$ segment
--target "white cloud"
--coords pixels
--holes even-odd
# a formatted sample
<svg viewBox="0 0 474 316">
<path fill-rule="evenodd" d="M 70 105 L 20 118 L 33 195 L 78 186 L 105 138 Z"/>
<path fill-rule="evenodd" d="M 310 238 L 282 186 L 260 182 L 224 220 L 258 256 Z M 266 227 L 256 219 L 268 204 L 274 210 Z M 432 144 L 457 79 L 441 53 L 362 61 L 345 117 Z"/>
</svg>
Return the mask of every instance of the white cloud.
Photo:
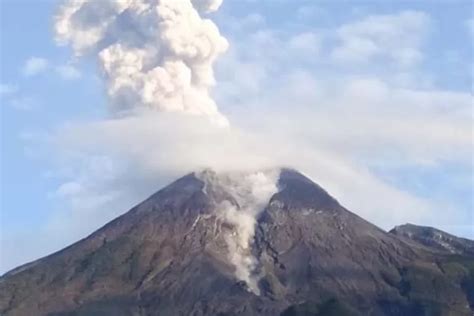
<svg viewBox="0 0 474 316">
<path fill-rule="evenodd" d="M 6 102 L 10 107 L 20 111 L 31 111 L 37 109 L 39 105 L 38 101 L 33 97 L 27 96 L 15 96 Z"/>
<path fill-rule="evenodd" d="M 242 19 L 239 19 L 239 23 L 238 23 L 240 28 L 247 28 L 259 26 L 265 24 L 265 17 L 260 14 L 256 13 L 250 13 Z"/>
<path fill-rule="evenodd" d="M 314 4 L 306 4 L 298 7 L 296 11 L 296 16 L 297 14 L 298 19 L 303 19 L 303 20 L 323 17 L 327 17 L 328 13 L 326 10 L 321 7 Z"/>
<path fill-rule="evenodd" d="M 280 72 L 284 69 L 304 66 L 316 62 L 320 59 L 322 35 L 315 31 L 309 30 L 295 34 L 288 34 L 263 27 L 251 33 L 244 32 L 245 35 L 240 34 L 233 40 L 239 43 L 238 49 L 231 46 L 229 51 L 217 64 L 216 71 L 218 78 L 218 87 L 214 90 L 218 103 L 229 105 L 231 99 L 241 103 L 239 100 L 267 93 L 266 88 L 262 86 L 264 82 L 272 81 L 271 77 Z"/>
<path fill-rule="evenodd" d="M 56 192 L 56 195 L 60 197 L 68 197 L 73 195 L 80 194 L 82 191 L 82 186 L 81 184 L 77 182 L 71 181 L 72 182 L 67 182 L 60 185 Z"/>
<path fill-rule="evenodd" d="M 474 35 L 474 18 L 470 18 L 465 21 L 465 24 L 468 30 L 473 37 Z"/>
<path fill-rule="evenodd" d="M 62 79 L 68 80 L 72 80 L 79 79 L 81 76 L 81 72 L 75 67 L 71 65 L 67 64 L 65 65 L 61 65 L 56 67 L 55 69 L 56 71 Z"/>
<path fill-rule="evenodd" d="M 289 54 L 292 56 L 300 57 L 304 56 L 307 59 L 316 58 L 319 53 L 320 49 L 320 37 L 316 33 L 312 32 L 303 32 L 305 33 L 298 34 L 290 39 L 288 43 L 288 49 L 293 50 Z"/>
<path fill-rule="evenodd" d="M 59 64 L 53 65 L 49 60 L 45 58 L 35 57 L 31 57 L 26 60 L 21 70 L 22 74 L 27 77 L 32 77 L 38 75 L 47 71 L 51 70 L 57 73 L 62 79 L 67 80 L 72 80 L 79 79 L 82 75 L 79 69 L 74 66 L 70 64 Z"/>
<path fill-rule="evenodd" d="M 421 222 L 431 220 L 438 209 L 432 202 L 390 185 L 369 170 L 370 164 L 380 162 L 413 165 L 449 160 L 468 164 L 471 140 L 471 124 L 455 113 L 447 113 L 443 107 L 448 103 L 452 109 L 469 106 L 469 95 L 436 92 L 421 92 L 393 89 L 380 82 L 353 80 L 341 87 L 341 96 L 336 97 L 323 109 L 308 108 L 304 105 L 287 109 L 281 96 L 292 95 L 290 91 L 280 91 L 267 100 L 259 99 L 262 107 L 257 115 L 250 115 L 246 109 L 232 115 L 235 128 L 223 129 L 210 126 L 205 120 L 175 116 L 151 115 L 67 127 L 57 133 L 60 148 L 69 154 L 75 152 L 80 162 L 104 156 L 109 161 L 124 163 L 128 172 L 112 169 L 113 176 L 105 177 L 93 170 L 85 172 L 80 178 L 92 192 L 107 192 L 112 189 L 126 191 L 117 195 L 134 196 L 126 186 L 118 185 L 125 182 L 131 189 L 141 184 L 144 191 L 130 201 L 137 201 L 158 188 L 154 184 L 146 189 L 147 178 L 169 179 L 208 166 L 221 170 L 257 169 L 272 166 L 290 165 L 304 171 L 352 210 L 386 229 L 400 222 Z M 358 102 L 354 102 L 356 91 L 365 91 Z M 317 95 L 311 94 L 311 101 L 318 102 Z M 67 160 L 73 170 L 77 168 Z M 455 215 L 451 213 L 451 220 L 455 221 Z M 400 111 L 407 114 L 394 115 Z M 291 89 L 299 86 L 298 81 Z"/>
<path fill-rule="evenodd" d="M 7 97 L 13 95 L 18 92 L 18 87 L 12 84 L 0 83 L 0 97 Z"/>
<path fill-rule="evenodd" d="M 23 66 L 22 71 L 23 75 L 29 77 L 37 75 L 45 71 L 49 66 L 49 62 L 47 59 L 38 57 L 30 57 L 25 63 Z"/>
<path fill-rule="evenodd" d="M 8 106 L 11 108 L 21 111 L 29 111 L 37 108 L 38 104 L 37 100 L 34 97 L 22 95 L 19 92 L 18 86 L 10 84 L 0 84 L 0 96 L 3 100 L 2 105 Z"/>
<path fill-rule="evenodd" d="M 374 58 L 384 58 L 395 63 L 400 66 L 408 67 L 417 64 L 423 57 L 421 50 L 424 38 L 430 26 L 430 18 L 426 13 L 415 11 L 404 11 L 397 14 L 385 15 L 375 15 L 366 17 L 358 21 L 345 24 L 338 28 L 337 33 L 339 43 L 332 53 L 332 58 L 338 62 L 347 63 L 366 63 L 370 61 L 374 62 Z"/>
</svg>

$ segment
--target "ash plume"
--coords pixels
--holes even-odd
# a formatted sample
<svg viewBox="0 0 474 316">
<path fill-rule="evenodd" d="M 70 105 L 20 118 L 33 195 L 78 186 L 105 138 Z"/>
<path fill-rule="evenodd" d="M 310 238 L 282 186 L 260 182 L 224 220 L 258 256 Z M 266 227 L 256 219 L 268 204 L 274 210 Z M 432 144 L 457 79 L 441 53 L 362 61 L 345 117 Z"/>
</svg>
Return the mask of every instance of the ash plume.
<svg viewBox="0 0 474 316">
<path fill-rule="evenodd" d="M 228 126 L 228 121 L 219 111 L 209 92 L 215 82 L 212 66 L 217 57 L 227 50 L 228 44 L 227 40 L 221 36 L 217 27 L 211 20 L 202 17 L 202 15 L 217 10 L 223 0 L 68 0 L 61 6 L 55 18 L 56 39 L 61 44 L 70 45 L 76 56 L 92 56 L 96 58 L 100 66 L 106 85 L 112 113 L 135 112 L 142 109 L 152 109 L 161 112 L 177 112 L 204 116 L 221 126 Z"/>
<path fill-rule="evenodd" d="M 277 185 L 280 169 L 272 169 L 272 170 L 252 172 L 241 172 L 215 173 L 211 171 L 205 171 L 197 175 L 202 180 L 206 183 L 205 192 L 215 192 L 221 190 L 229 193 L 232 197 L 233 201 L 226 199 L 221 202 L 217 207 L 217 216 L 225 223 L 232 227 L 231 231 L 226 231 L 224 237 L 228 250 L 228 258 L 235 268 L 235 277 L 239 280 L 245 282 L 249 290 L 257 295 L 261 294 L 258 285 L 260 276 L 256 273 L 258 262 L 252 252 L 252 247 L 255 236 L 255 229 L 257 222 L 258 215 L 264 210 L 265 206 L 269 201 L 272 195 L 278 191 Z"/>
</svg>

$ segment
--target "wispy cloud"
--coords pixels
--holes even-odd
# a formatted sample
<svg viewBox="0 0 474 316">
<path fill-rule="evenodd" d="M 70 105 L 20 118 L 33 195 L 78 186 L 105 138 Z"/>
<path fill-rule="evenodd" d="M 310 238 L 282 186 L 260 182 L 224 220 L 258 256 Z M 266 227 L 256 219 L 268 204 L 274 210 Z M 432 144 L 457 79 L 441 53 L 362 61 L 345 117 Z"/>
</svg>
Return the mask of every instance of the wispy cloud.
<svg viewBox="0 0 474 316">
<path fill-rule="evenodd" d="M 54 64 L 49 60 L 45 58 L 39 57 L 31 57 L 26 60 L 21 69 L 21 73 L 26 77 L 33 77 L 43 73 L 50 72 L 48 73 L 55 72 L 62 80 L 75 80 L 81 78 L 82 74 L 80 70 L 74 65 L 69 63 L 65 64 Z"/>
<path fill-rule="evenodd" d="M 7 101 L 8 105 L 13 108 L 20 111 L 30 111 L 38 109 L 39 105 L 38 101 L 36 98 L 29 96 L 17 96 Z"/>
<path fill-rule="evenodd" d="M 0 86 L 0 98 L 2 98 L 2 105 L 4 105 L 19 111 L 28 111 L 36 109 L 38 105 L 37 99 L 30 96 L 23 95 L 20 90 L 18 86 L 12 84 L 8 84 L 2 83 Z"/>
<path fill-rule="evenodd" d="M 75 80 L 81 78 L 82 75 L 78 68 L 74 67 L 73 65 L 67 64 L 65 65 L 60 65 L 55 67 L 56 72 L 57 72 L 62 79 L 67 80 Z"/>
<path fill-rule="evenodd" d="M 374 58 L 385 58 L 396 63 L 397 65 L 407 67 L 412 66 L 419 62 L 423 57 L 421 49 L 424 37 L 429 28 L 430 22 L 430 18 L 426 13 L 417 11 L 406 11 L 396 14 L 378 15 L 374 15 L 366 17 L 358 21 L 345 24 L 339 27 L 337 31 L 337 35 L 340 43 L 332 53 L 332 57 L 337 61 L 348 63 L 366 63 Z"/>
<path fill-rule="evenodd" d="M 5 97 L 10 96 L 18 92 L 18 87 L 15 85 L 10 84 L 6 83 L 0 83 L 0 97 Z"/>
<path fill-rule="evenodd" d="M 470 18 L 466 20 L 465 23 L 466 26 L 471 35 L 474 36 L 474 18 Z"/>
<path fill-rule="evenodd" d="M 26 60 L 22 68 L 22 74 L 27 77 L 31 77 L 39 74 L 47 70 L 48 69 L 50 65 L 48 60 L 44 58 L 38 57 L 30 57 L 30 58 Z"/>
</svg>

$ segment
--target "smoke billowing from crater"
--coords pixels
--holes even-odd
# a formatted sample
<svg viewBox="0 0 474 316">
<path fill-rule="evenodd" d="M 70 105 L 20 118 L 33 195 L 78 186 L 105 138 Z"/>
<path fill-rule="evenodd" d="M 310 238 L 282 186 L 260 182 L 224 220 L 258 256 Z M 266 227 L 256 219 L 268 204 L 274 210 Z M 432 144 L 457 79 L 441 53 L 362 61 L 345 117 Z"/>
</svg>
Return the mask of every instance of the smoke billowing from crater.
<svg viewBox="0 0 474 316">
<path fill-rule="evenodd" d="M 244 281 L 251 292 L 260 295 L 260 290 L 258 286 L 259 276 L 256 272 L 258 264 L 258 261 L 252 253 L 252 246 L 254 242 L 256 225 L 258 216 L 265 208 L 271 198 L 278 190 L 277 186 L 280 169 L 272 169 L 265 171 L 216 173 L 212 171 L 205 171 L 197 175 L 207 184 L 204 190 L 207 194 L 215 194 L 219 195 L 220 191 L 231 194 L 216 206 L 216 210 L 218 218 L 233 228 L 225 232 L 224 238 L 227 245 L 228 255 L 228 259 L 235 268 L 235 277 L 239 280 Z"/>
<path fill-rule="evenodd" d="M 97 58 L 105 80 L 111 108 L 113 113 L 133 112 L 142 108 L 149 108 L 162 112 L 177 112 L 206 116 L 219 125 L 226 126 L 229 122 L 219 111 L 210 94 L 210 89 L 215 83 L 212 65 L 217 57 L 227 49 L 229 43 L 221 36 L 217 27 L 212 21 L 200 16 L 218 9 L 223 0 L 100 0 L 69 0 L 60 9 L 55 19 L 55 29 L 58 42 L 62 44 L 69 44 L 77 56 L 91 55 Z"/>
</svg>

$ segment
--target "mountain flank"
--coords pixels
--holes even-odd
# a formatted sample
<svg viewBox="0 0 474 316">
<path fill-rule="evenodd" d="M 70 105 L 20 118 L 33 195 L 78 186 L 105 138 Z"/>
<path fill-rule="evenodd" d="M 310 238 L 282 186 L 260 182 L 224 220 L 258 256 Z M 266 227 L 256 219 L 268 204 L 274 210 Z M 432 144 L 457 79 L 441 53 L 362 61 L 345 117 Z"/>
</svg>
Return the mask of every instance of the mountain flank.
<svg viewBox="0 0 474 316">
<path fill-rule="evenodd" d="M 54 254 L 8 272 L 0 278 L 0 315 L 128 315 L 369 315 L 474 315 L 474 268 L 473 241 L 456 237 L 432 228 L 404 225 L 387 232 L 359 217 L 342 206 L 321 187 L 297 171 L 290 169 L 279 169 L 254 172 L 217 173 L 211 170 L 192 173 L 179 179 L 84 239 Z"/>
</svg>

